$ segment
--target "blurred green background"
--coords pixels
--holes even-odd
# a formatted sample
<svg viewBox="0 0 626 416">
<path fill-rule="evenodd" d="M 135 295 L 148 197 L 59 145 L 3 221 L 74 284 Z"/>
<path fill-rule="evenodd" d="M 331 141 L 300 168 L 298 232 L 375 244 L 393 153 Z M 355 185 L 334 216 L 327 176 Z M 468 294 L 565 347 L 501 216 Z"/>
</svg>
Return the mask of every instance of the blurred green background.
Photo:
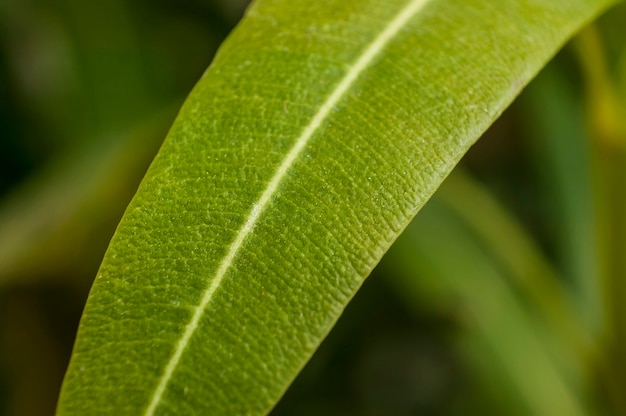
<svg viewBox="0 0 626 416">
<path fill-rule="evenodd" d="M 626 31 L 626 6 L 618 6 L 568 45 L 482 138 L 400 238 L 357 295 L 338 324 L 272 414 L 279 415 L 453 415 L 488 414 L 525 415 L 626 415 Z M 0 5 L 0 415 L 52 415 L 83 304 L 111 234 L 187 93 L 208 65 L 216 49 L 243 13 L 247 0 L 109 0 L 101 3 L 72 0 L 1 0 Z"/>
</svg>

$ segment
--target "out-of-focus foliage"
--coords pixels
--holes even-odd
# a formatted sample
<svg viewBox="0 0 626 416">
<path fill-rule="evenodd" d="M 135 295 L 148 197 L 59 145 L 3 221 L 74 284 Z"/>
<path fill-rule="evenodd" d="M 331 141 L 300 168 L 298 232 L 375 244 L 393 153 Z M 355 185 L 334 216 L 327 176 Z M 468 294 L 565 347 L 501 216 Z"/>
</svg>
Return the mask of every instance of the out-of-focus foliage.
<svg viewBox="0 0 626 416">
<path fill-rule="evenodd" d="M 626 90 L 626 7 L 620 5 L 568 46 L 467 156 L 464 170 L 450 180 L 414 222 L 370 278 L 322 347 L 273 413 L 307 415 L 520 414 L 549 412 L 555 396 L 543 397 L 544 392 L 567 392 L 558 396 L 599 414 L 626 414 L 626 311 L 625 263 L 626 231 L 626 167 L 624 163 Z M 111 0 L 106 2 L 7 0 L 0 3 L 0 415 L 52 414 L 84 300 L 113 229 L 186 94 L 208 65 L 215 49 L 242 13 L 244 1 L 210 0 Z"/>
</svg>

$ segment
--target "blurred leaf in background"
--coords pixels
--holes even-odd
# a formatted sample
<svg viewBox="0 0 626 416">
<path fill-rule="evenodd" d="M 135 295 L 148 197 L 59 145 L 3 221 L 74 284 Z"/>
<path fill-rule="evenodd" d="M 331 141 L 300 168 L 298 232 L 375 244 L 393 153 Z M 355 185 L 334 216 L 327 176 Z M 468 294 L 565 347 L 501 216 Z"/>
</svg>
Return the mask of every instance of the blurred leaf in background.
<svg viewBox="0 0 626 416">
<path fill-rule="evenodd" d="M 625 6 L 621 5 L 565 49 L 466 157 L 463 169 L 453 175 L 395 245 L 273 413 L 295 415 L 379 415 L 556 414 L 566 408 L 569 414 L 626 414 L 626 378 L 623 307 L 626 290 L 619 291 L 625 233 L 610 232 L 626 222 L 615 195 L 624 195 L 623 155 L 626 85 Z M 243 12 L 246 1 L 208 0 L 110 0 L 106 2 L 3 0 L 0 7 L 0 415 L 52 414 L 84 300 L 112 231 L 186 95 L 210 62 L 211 56 Z M 606 152 L 618 155 L 606 173 Z"/>
</svg>

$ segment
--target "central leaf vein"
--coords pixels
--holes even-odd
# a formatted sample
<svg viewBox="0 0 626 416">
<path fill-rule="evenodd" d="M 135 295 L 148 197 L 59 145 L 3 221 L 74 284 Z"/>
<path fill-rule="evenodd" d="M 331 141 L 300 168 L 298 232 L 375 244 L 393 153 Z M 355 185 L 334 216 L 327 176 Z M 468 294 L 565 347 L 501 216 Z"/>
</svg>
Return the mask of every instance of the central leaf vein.
<svg viewBox="0 0 626 416">
<path fill-rule="evenodd" d="M 200 303 L 195 309 L 191 319 L 180 338 L 152 396 L 149 404 L 145 412 L 145 416 L 152 416 L 157 408 L 189 342 L 199 325 L 201 319 L 248 235 L 250 234 L 262 213 L 266 209 L 286 175 L 314 134 L 320 127 L 333 109 L 346 94 L 354 82 L 392 38 L 427 4 L 429 0 L 411 0 L 394 18 L 349 68 L 346 74 L 335 88 L 303 131 L 278 168 L 259 199 L 252 207 L 243 226 L 239 229 L 235 238 L 221 262 L 210 284 L 203 293 Z"/>
</svg>

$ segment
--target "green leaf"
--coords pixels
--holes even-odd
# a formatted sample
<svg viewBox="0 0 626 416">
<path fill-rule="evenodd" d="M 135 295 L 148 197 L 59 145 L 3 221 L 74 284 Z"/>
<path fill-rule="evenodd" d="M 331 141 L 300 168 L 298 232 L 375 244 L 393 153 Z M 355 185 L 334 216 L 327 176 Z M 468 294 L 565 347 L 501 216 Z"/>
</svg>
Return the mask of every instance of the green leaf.
<svg viewBox="0 0 626 416">
<path fill-rule="evenodd" d="M 269 411 L 333 325 L 342 310 L 379 259 L 469 147 L 558 48 L 576 30 L 610 3 L 606 1 L 434 0 L 295 1 L 259 0 L 227 41 L 187 101 L 114 236 L 87 303 L 58 408 L 60 414 L 262 414 Z"/>
</svg>

